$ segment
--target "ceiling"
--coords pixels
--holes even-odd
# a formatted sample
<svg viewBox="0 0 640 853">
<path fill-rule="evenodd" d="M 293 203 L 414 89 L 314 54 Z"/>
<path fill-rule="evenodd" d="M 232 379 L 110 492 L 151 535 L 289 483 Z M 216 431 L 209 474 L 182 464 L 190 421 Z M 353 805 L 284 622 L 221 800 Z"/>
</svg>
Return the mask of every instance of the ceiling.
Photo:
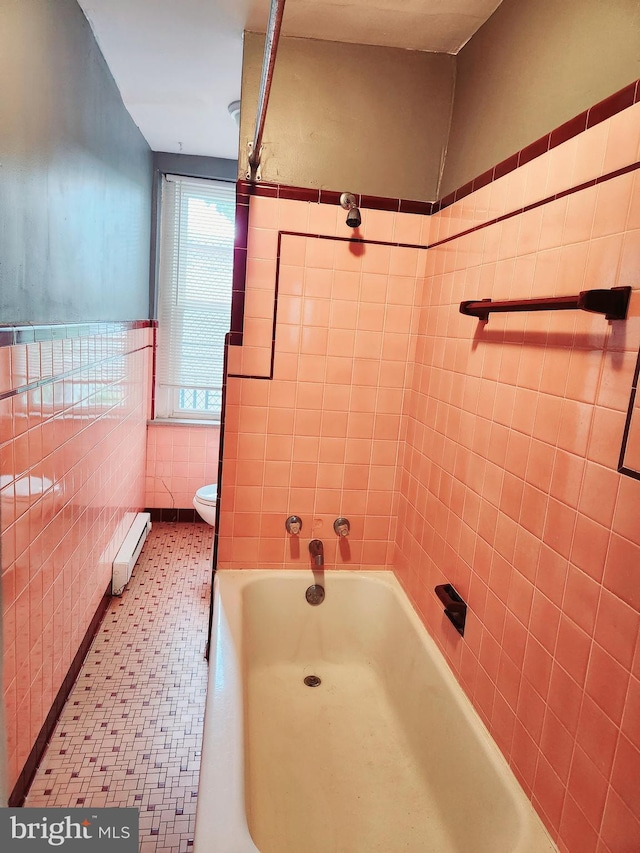
<svg viewBox="0 0 640 853">
<path fill-rule="evenodd" d="M 78 0 L 89 22 L 119 88 L 126 107 L 153 150 L 231 158 L 237 158 L 238 130 L 226 107 L 240 96 L 243 31 L 265 32 L 271 0 Z M 284 11 L 282 35 L 456 54 L 498 6 L 502 0 L 287 0 Z"/>
</svg>

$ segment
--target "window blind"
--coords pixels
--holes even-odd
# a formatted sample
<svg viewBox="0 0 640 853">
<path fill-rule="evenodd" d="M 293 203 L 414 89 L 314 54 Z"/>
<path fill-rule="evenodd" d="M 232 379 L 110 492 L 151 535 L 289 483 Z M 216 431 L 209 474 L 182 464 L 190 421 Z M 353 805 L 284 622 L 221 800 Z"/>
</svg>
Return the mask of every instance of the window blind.
<svg viewBox="0 0 640 853">
<path fill-rule="evenodd" d="M 230 326 L 235 210 L 235 186 L 229 183 L 164 176 L 162 186 L 158 294 L 158 315 L 156 381 L 156 417 L 168 418 L 177 417 L 216 418 L 220 415 L 224 337 Z"/>
</svg>

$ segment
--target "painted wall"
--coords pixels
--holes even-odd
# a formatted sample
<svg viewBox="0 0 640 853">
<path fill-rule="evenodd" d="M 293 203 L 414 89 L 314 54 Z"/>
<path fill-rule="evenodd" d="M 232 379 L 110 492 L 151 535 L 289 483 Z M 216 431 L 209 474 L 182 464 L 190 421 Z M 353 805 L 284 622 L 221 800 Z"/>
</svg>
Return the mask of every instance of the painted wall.
<svg viewBox="0 0 640 853">
<path fill-rule="evenodd" d="M 292 185 L 404 198 L 429 199 L 436 198 L 451 113 L 455 61 L 452 56 L 372 46 L 281 37 L 279 45 L 263 139 L 262 180 Z M 245 32 L 244 45 L 239 163 L 239 176 L 246 177 L 247 159 L 246 143 L 253 139 L 265 36 Z"/>
<path fill-rule="evenodd" d="M 635 274 L 640 254 L 640 104 L 636 104 L 431 217 L 364 209 L 360 237 L 389 245 L 363 244 L 359 256 L 337 238 L 349 236 L 337 206 L 263 197 L 251 199 L 245 346 L 231 348 L 221 506 L 220 567 L 310 567 L 306 542 L 317 535 L 325 542 L 326 568 L 392 567 L 563 852 L 620 851 L 640 847 L 640 802 L 636 794 L 640 765 L 640 606 L 634 574 L 640 562 L 640 481 L 618 474 L 616 467 L 640 339 L 640 290 Z M 600 316 L 567 312 L 492 316 L 486 328 L 457 310 L 462 298 L 574 294 L 585 287 L 633 286 L 629 320 L 610 323 Z M 469 626 L 463 641 L 445 618 L 432 586 L 452 581 L 470 604 Z M 340 548 L 330 524 L 339 512 L 355 520 L 346 552 Z M 299 541 L 287 538 L 283 523 L 289 512 L 301 515 L 304 527 Z M 273 380 L 247 378 L 269 374 L 274 303 L 277 294 Z M 427 251 L 399 249 L 398 242 L 432 246 Z M 299 231 L 309 236 L 278 236 L 277 231 Z"/>
<path fill-rule="evenodd" d="M 0 5 L 0 147 L 2 154 L 2 205 L 0 209 L 0 322 L 66 322 L 148 318 L 148 272 L 151 187 L 151 151 L 121 103 L 121 98 L 84 16 L 75 0 L 10 0 Z"/>
<path fill-rule="evenodd" d="M 296 186 L 429 201 L 443 197 L 635 79 L 639 76 L 640 0 L 569 0 L 559 4 L 553 0 L 504 0 L 493 15 L 456 56 L 283 37 L 280 41 L 264 135 L 263 180 Z M 265 36 L 246 32 L 244 46 L 239 176 L 246 177 L 246 143 L 253 138 Z"/>
<path fill-rule="evenodd" d="M 7 791 L 26 783 L 25 762 L 43 733 L 42 727 L 107 588 L 114 549 L 122 542 L 133 511 L 143 508 L 147 404 L 149 394 L 151 331 L 144 327 L 149 315 L 149 244 L 152 172 L 150 151 L 128 115 L 83 14 L 74 0 L 9 0 L 0 4 L 0 146 L 2 152 L 0 228 L 0 495 L 4 654 L 4 696 L 8 759 Z M 143 326 L 104 321 L 143 320 Z"/>
<path fill-rule="evenodd" d="M 456 83 L 453 116 L 440 198 L 446 195 L 591 106 L 635 80 L 640 74 L 640 2 L 636 0 L 568 0 L 559 4 L 553 0 L 503 0 L 494 14 L 463 48 L 456 58 Z"/>
</svg>

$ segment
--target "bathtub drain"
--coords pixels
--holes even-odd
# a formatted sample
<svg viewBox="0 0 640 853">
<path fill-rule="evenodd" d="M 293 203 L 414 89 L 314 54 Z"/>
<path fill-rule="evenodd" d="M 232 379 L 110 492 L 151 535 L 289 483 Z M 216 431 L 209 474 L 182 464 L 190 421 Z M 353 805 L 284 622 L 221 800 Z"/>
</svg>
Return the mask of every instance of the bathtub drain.
<svg viewBox="0 0 640 853">
<path fill-rule="evenodd" d="M 304 678 L 304 685 L 311 687 L 318 687 L 321 683 L 321 679 L 317 676 L 313 675 L 309 675 Z"/>
<path fill-rule="evenodd" d="M 313 606 L 316 606 L 322 603 L 325 597 L 325 592 L 323 586 L 319 584 L 313 584 L 307 588 L 305 595 L 308 603 Z"/>
</svg>

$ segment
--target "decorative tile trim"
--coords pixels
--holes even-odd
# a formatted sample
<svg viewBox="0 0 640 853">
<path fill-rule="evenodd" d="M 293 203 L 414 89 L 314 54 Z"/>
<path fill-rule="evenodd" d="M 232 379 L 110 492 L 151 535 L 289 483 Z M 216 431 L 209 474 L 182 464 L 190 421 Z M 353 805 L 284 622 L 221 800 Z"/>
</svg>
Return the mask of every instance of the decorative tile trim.
<svg viewBox="0 0 640 853">
<path fill-rule="evenodd" d="M 281 264 L 281 242 L 283 236 L 289 236 L 331 241 L 336 242 L 356 243 L 364 245 L 373 245 L 386 246 L 396 248 L 425 249 L 429 246 L 390 241 L 372 240 L 314 233 L 287 231 L 278 231 L 276 257 L 273 311 L 273 317 L 269 374 L 265 375 L 250 375 L 243 373 L 230 373 L 228 378 L 241 379 L 272 380 L 274 375 L 275 352 L 277 321 L 277 314 L 280 270 Z"/>
<path fill-rule="evenodd" d="M 593 106 L 588 110 L 587 121 L 587 129 L 609 118 L 627 108 L 640 100 L 640 79 L 633 83 L 614 93 Z"/>
<path fill-rule="evenodd" d="M 147 508 L 143 511 L 150 513 L 152 522 L 168 522 L 173 523 L 177 522 L 198 523 L 205 523 L 197 513 L 195 509 L 185 508 Z"/>
<path fill-rule="evenodd" d="M 511 172 L 599 123 L 608 119 L 627 108 L 640 101 L 640 80 L 636 80 L 627 86 L 609 96 L 542 137 L 534 141 L 521 150 L 513 154 L 473 180 L 434 203 L 433 214 L 458 201 L 479 189 Z"/>
<path fill-rule="evenodd" d="M 356 195 L 360 208 L 429 215 L 434 214 L 520 167 L 597 124 L 610 118 L 627 108 L 640 101 L 640 80 L 636 80 L 627 86 L 604 99 L 523 148 L 441 199 L 431 202 L 364 195 Z M 293 187 L 270 183 L 252 183 L 242 179 L 238 184 L 239 192 L 247 204 L 251 196 L 294 200 L 318 203 L 339 204 L 340 193 L 326 189 Z"/>
<path fill-rule="evenodd" d="M 625 465 L 625 458 L 628 441 L 638 388 L 638 384 L 640 379 L 640 351 L 639 351 L 633 377 L 629 403 L 625 421 L 620 454 L 617 471 L 640 481 L 640 471 L 630 468 Z"/>
<path fill-rule="evenodd" d="M 238 180 L 239 198 L 248 200 L 251 196 L 334 205 L 339 205 L 341 193 L 336 191 L 301 187 L 294 187 L 266 182 L 254 183 L 244 180 Z M 416 200 L 407 200 L 367 195 L 356 194 L 356 200 L 360 208 L 428 215 L 433 214 L 436 203 Z"/>
<path fill-rule="evenodd" d="M 356 195 L 360 208 L 431 216 L 540 156 L 577 135 L 640 101 L 640 80 L 636 80 L 494 166 L 456 190 L 434 202 L 389 198 L 367 195 Z M 259 197 L 303 201 L 311 203 L 338 204 L 341 193 L 327 189 L 294 187 L 272 183 L 255 183 L 242 179 L 237 181 L 236 234 L 233 279 L 233 291 L 229 345 L 242 346 L 247 261 L 249 201 L 251 197 Z M 519 214 L 538 206 L 624 173 L 620 170 L 563 192 L 478 226 L 468 232 Z M 626 170 L 638 168 L 636 164 Z M 415 248 L 430 248 L 424 245 Z M 384 245 L 403 245 L 380 243 Z"/>
<path fill-rule="evenodd" d="M 111 600 L 111 584 L 109 583 L 58 692 L 11 794 L 8 801 L 9 807 L 21 807 L 24 803 L 25 799 L 34 776 L 44 754 L 66 701 L 75 683 L 90 646 L 99 628 Z"/>
<path fill-rule="evenodd" d="M 20 344 L 42 342 L 72 338 L 91 336 L 115 334 L 137 329 L 157 327 L 157 320 L 142 320 L 80 323 L 72 324 L 32 324 L 24 323 L 0 325 L 0 347 Z"/>
<path fill-rule="evenodd" d="M 229 372 L 228 368 L 229 348 L 234 342 L 234 333 L 230 332 L 225 335 L 224 343 L 222 392 L 217 476 L 218 490 L 218 495 L 222 495 L 223 467 L 226 426 L 226 410 Z M 217 500 L 216 505 L 211 561 L 212 573 L 212 584 L 217 568 L 219 544 L 220 511 L 221 501 Z M 209 610 L 209 616 L 205 657 L 209 661 L 209 639 L 212 633 L 213 619 L 213 595 Z"/>
<path fill-rule="evenodd" d="M 640 169 L 640 162 L 636 162 L 572 187 L 503 214 L 428 244 L 412 244 L 390 241 L 374 240 L 313 233 L 286 231 L 278 231 L 278 237 L 276 259 L 272 337 L 271 344 L 270 369 L 268 375 L 252 375 L 237 373 L 228 374 L 230 378 L 272 380 L 274 371 L 278 293 L 281 256 L 281 241 L 283 236 L 290 236 L 333 241 L 425 250 L 437 247 L 462 237 L 520 215 L 564 197 Z M 232 332 L 229 337 L 229 345 L 236 345 L 236 338 Z M 244 288 L 242 294 L 242 305 L 244 308 Z M 481 178 L 485 178 L 486 173 Z"/>
<path fill-rule="evenodd" d="M 247 259 L 248 234 L 249 222 L 249 204 L 251 196 L 254 195 L 254 185 L 249 182 L 239 180 L 236 185 L 235 241 L 234 246 L 234 256 L 232 278 L 232 299 L 230 329 L 232 345 L 241 346 L 243 338 L 243 329 Z"/>
<path fill-rule="evenodd" d="M 606 182 L 610 180 L 640 169 L 640 161 L 628 165 L 606 174 L 566 189 L 554 194 L 503 214 L 490 220 L 484 221 L 463 231 L 459 231 L 433 243 L 417 248 L 434 248 L 467 235 L 528 212 L 536 208 L 573 194 Z"/>
</svg>

